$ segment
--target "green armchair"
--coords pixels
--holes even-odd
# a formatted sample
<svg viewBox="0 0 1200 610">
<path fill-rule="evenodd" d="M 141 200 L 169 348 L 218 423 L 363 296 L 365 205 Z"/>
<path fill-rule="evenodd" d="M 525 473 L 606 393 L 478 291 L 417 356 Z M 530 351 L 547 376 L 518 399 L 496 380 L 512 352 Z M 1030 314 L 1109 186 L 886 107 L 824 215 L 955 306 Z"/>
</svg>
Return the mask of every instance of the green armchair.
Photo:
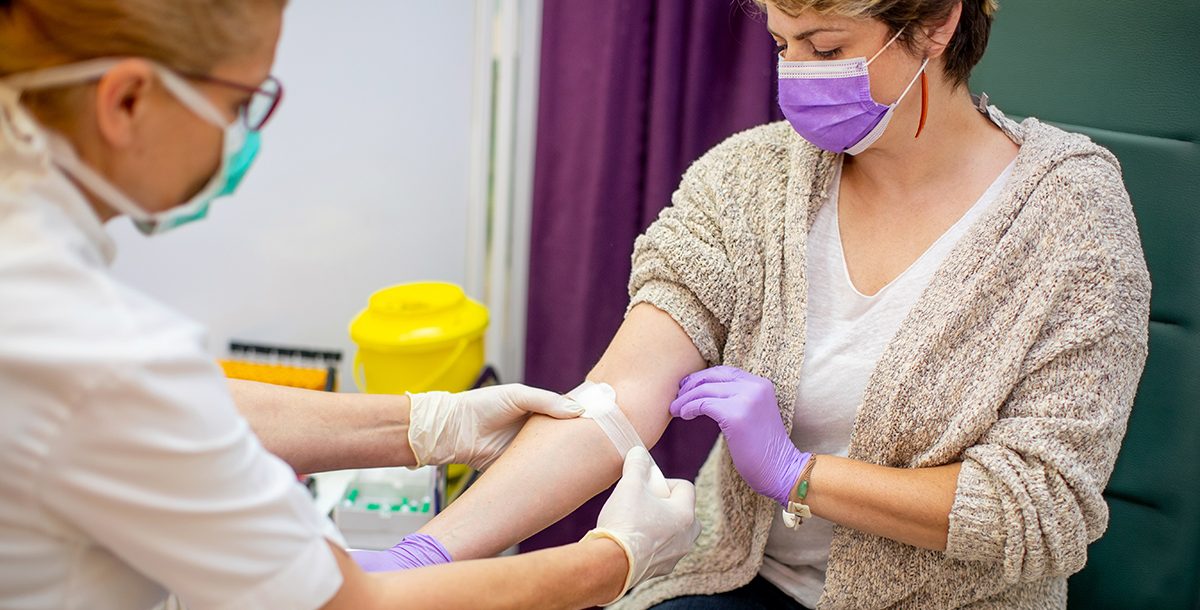
<svg viewBox="0 0 1200 610">
<path fill-rule="evenodd" d="M 1200 609 L 1200 33 L 1200 0 L 1002 0 L 987 55 L 972 77 L 972 91 L 988 93 L 994 103 L 1012 116 L 1033 116 L 1088 135 L 1119 157 L 1138 220 L 1153 284 L 1149 357 L 1122 450 L 1105 494 L 1110 508 L 1110 525 L 1104 537 L 1090 547 L 1087 568 L 1070 579 L 1069 607 L 1077 609 Z"/>
</svg>

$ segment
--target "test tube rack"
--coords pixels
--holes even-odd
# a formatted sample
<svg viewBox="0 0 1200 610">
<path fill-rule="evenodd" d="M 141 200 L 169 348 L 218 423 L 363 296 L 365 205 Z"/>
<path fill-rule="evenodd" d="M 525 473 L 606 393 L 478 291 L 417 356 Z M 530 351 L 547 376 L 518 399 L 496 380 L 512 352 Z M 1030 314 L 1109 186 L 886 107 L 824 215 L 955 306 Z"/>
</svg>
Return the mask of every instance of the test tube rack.
<svg viewBox="0 0 1200 610">
<path fill-rule="evenodd" d="M 234 340 L 229 343 L 230 358 L 218 361 L 227 378 L 254 381 L 313 390 L 337 391 L 337 370 L 342 358 L 341 352 L 255 343 Z"/>
</svg>

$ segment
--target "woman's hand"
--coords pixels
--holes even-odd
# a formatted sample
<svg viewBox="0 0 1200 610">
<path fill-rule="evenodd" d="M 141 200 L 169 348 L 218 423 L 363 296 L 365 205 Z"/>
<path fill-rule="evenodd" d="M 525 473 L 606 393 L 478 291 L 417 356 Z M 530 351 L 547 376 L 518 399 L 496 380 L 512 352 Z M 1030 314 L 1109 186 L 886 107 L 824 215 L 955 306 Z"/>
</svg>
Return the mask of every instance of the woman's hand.
<svg viewBox="0 0 1200 610">
<path fill-rule="evenodd" d="M 756 492 L 771 498 L 786 507 L 790 492 L 811 454 L 800 452 L 792 442 L 784 428 L 772 382 L 733 367 L 718 366 L 686 376 L 681 382 L 678 397 L 670 406 L 672 416 L 690 420 L 702 415 L 707 416 L 718 424 L 724 435 L 735 466 L 744 479 Z"/>
<path fill-rule="evenodd" d="M 561 419 L 577 418 L 584 410 L 571 399 L 552 392 L 516 384 L 489 387 L 455 394 L 444 392 L 412 393 L 408 438 L 418 465 L 464 463 L 478 470 L 485 470 L 506 450 L 531 413 L 538 413 Z"/>
</svg>

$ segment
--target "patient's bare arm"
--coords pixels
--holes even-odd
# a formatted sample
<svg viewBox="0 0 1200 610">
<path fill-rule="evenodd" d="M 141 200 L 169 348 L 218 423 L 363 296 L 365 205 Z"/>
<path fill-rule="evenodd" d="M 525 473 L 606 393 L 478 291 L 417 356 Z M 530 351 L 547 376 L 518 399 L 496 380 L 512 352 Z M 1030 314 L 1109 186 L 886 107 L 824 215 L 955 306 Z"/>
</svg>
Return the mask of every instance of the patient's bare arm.
<svg viewBox="0 0 1200 610">
<path fill-rule="evenodd" d="M 612 484 L 620 475 L 622 460 L 602 430 L 592 420 L 556 420 L 542 416 L 532 417 L 507 451 L 475 485 L 421 530 L 439 540 L 456 560 L 492 556 L 555 522 Z M 669 315 L 650 305 L 640 304 L 631 311 L 598 364 L 587 377 L 591 380 L 607 382 L 615 388 L 619 405 L 648 447 L 657 442 L 670 420 L 669 403 L 675 398 L 681 378 L 704 367 L 706 363 L 686 333 Z"/>
</svg>

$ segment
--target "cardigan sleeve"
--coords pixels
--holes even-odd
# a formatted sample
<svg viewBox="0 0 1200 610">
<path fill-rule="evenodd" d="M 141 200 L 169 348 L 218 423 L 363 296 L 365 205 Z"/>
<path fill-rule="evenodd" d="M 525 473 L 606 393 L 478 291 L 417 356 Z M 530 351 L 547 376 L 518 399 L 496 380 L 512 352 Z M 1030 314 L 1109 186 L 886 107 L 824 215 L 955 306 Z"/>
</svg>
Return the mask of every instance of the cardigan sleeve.
<svg viewBox="0 0 1200 610">
<path fill-rule="evenodd" d="M 703 358 L 711 365 L 720 363 L 733 310 L 734 288 L 738 282 L 726 248 L 719 211 L 720 175 L 726 162 L 725 147 L 718 147 L 700 159 L 687 171 L 672 198 L 672 203 L 635 243 L 629 290 L 631 296 L 630 309 L 645 302 L 669 314 L 689 336 Z"/>
<path fill-rule="evenodd" d="M 1068 181 L 1059 183 L 1064 209 L 1086 210 L 1066 245 L 1063 258 L 1045 279 L 1054 283 L 1055 300 L 1024 361 L 1023 374 L 1000 409 L 997 420 L 978 443 L 965 451 L 950 519 L 946 554 L 954 559 L 1000 563 L 1005 582 L 1027 582 L 1079 572 L 1086 562 L 1088 544 L 1098 539 L 1107 527 L 1108 511 L 1102 493 L 1113 468 L 1146 358 L 1150 286 L 1133 217 L 1120 177 L 1100 162 L 1076 164 Z"/>
</svg>

